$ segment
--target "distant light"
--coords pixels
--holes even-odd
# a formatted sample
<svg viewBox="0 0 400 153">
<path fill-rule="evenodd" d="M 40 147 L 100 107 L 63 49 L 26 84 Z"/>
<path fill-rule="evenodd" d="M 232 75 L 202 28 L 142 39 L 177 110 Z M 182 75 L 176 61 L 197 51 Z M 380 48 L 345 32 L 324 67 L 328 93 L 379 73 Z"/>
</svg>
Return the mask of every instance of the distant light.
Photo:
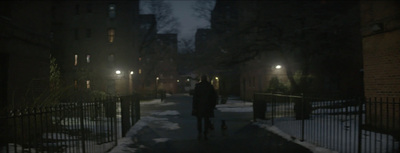
<svg viewBox="0 0 400 153">
<path fill-rule="evenodd" d="M 156 77 L 156 80 L 159 80 L 159 77 Z"/>
<path fill-rule="evenodd" d="M 276 68 L 277 69 L 281 69 L 283 67 L 280 65 L 276 65 L 275 69 Z"/>
<path fill-rule="evenodd" d="M 181 80 L 177 80 L 178 84 L 180 81 Z"/>
<path fill-rule="evenodd" d="M 191 79 L 187 79 L 187 82 L 191 81 L 189 80 Z"/>
<path fill-rule="evenodd" d="M 216 77 L 214 78 L 217 80 L 220 78 Z"/>
<path fill-rule="evenodd" d="M 121 72 L 122 71 L 118 70 L 114 73 L 119 74 L 121 74 Z"/>
<path fill-rule="evenodd" d="M 130 71 L 131 76 L 133 74 L 135 73 L 132 71 Z"/>
</svg>

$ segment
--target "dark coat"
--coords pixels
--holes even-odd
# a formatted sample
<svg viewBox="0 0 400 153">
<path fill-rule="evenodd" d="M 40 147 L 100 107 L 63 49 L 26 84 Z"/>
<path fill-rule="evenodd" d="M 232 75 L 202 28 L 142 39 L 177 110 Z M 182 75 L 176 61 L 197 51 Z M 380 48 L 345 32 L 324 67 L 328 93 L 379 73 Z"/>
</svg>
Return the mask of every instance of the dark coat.
<svg viewBox="0 0 400 153">
<path fill-rule="evenodd" d="M 214 117 L 214 109 L 216 105 L 218 97 L 214 88 L 209 82 L 203 81 L 201 82 L 196 84 L 193 96 L 193 105 L 192 114 L 193 116 L 204 117 Z"/>
</svg>

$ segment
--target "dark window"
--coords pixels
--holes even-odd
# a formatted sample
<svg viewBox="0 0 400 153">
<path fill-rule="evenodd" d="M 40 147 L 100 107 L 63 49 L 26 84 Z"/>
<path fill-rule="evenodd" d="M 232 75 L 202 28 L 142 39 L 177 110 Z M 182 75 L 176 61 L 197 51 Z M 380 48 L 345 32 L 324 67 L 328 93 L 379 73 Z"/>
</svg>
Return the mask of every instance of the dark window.
<svg viewBox="0 0 400 153">
<path fill-rule="evenodd" d="M 75 14 L 78 15 L 79 15 L 79 4 L 76 4 L 75 7 Z"/>
<path fill-rule="evenodd" d="M 91 29 L 86 29 L 86 37 L 89 38 L 91 37 Z"/>
<path fill-rule="evenodd" d="M 114 18 L 116 17 L 116 5 L 114 4 L 109 4 L 108 10 L 109 12 L 109 18 L 113 19 Z"/>
<path fill-rule="evenodd" d="M 0 6 L 0 16 L 7 17 L 5 18 L 10 18 L 11 16 L 11 11 L 10 4 L 11 6 L 11 1 L 2 1 L 1 5 Z"/>
<path fill-rule="evenodd" d="M 75 28 L 74 31 L 74 36 L 75 40 L 78 40 L 79 38 L 79 33 L 78 28 Z"/>
<path fill-rule="evenodd" d="M 87 13 L 92 13 L 92 4 L 88 4 L 86 5 Z"/>
<path fill-rule="evenodd" d="M 114 60 L 115 56 L 114 54 L 109 54 L 108 59 L 109 62 L 113 62 L 115 59 Z"/>
</svg>

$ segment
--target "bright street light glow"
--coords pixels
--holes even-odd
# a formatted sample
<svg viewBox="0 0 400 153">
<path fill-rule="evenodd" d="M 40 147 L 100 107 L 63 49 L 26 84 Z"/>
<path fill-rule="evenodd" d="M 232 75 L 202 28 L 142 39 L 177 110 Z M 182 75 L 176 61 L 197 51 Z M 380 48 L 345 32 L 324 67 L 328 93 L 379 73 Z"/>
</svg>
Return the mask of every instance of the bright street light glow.
<svg viewBox="0 0 400 153">
<path fill-rule="evenodd" d="M 280 65 L 276 65 L 275 69 L 276 68 L 277 69 L 281 69 L 283 67 Z"/>
<path fill-rule="evenodd" d="M 157 77 L 156 80 L 159 80 L 159 77 Z"/>
<path fill-rule="evenodd" d="M 181 80 L 177 80 L 178 84 L 180 81 Z"/>
<path fill-rule="evenodd" d="M 118 70 L 114 73 L 119 74 L 121 74 L 121 72 L 122 71 Z"/>
<path fill-rule="evenodd" d="M 220 78 L 216 77 L 214 78 L 217 80 Z"/>
<path fill-rule="evenodd" d="M 130 71 L 131 76 L 133 74 L 135 73 L 132 71 Z"/>
</svg>

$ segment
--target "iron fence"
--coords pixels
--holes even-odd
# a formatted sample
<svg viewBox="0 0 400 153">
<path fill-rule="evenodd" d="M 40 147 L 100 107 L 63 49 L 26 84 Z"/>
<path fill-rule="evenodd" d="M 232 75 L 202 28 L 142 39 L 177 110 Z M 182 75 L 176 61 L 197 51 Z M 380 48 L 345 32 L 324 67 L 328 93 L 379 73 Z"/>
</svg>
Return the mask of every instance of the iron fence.
<svg viewBox="0 0 400 153">
<path fill-rule="evenodd" d="M 27 108 L 10 110 L 6 116 L 0 117 L 6 131 L 6 135 L 2 135 L 2 143 L 0 152 L 10 153 L 31 152 L 65 152 L 70 153 L 105 152 L 117 145 L 117 139 L 123 135 L 121 128 L 124 122 L 120 118 L 132 118 L 128 124 L 133 125 L 140 117 L 140 112 L 139 99 L 122 102 L 120 97 L 110 97 L 91 101 L 71 101 L 50 106 L 36 107 L 31 107 Z M 129 105 L 128 109 L 121 109 L 121 105 Z M 132 96 L 127 96 L 123 99 L 136 99 Z M 126 116 L 121 112 L 129 111 Z"/>
<path fill-rule="evenodd" d="M 254 119 L 266 119 L 269 124 L 277 127 L 284 132 L 292 136 L 293 139 L 299 139 L 343 153 L 353 153 L 357 152 L 368 153 L 383 153 L 400 152 L 399 148 L 400 128 L 399 124 L 400 115 L 399 111 L 400 105 L 399 99 L 371 99 L 359 98 L 337 97 L 323 97 L 325 98 L 314 97 L 273 94 L 260 93 L 254 95 Z"/>
</svg>

